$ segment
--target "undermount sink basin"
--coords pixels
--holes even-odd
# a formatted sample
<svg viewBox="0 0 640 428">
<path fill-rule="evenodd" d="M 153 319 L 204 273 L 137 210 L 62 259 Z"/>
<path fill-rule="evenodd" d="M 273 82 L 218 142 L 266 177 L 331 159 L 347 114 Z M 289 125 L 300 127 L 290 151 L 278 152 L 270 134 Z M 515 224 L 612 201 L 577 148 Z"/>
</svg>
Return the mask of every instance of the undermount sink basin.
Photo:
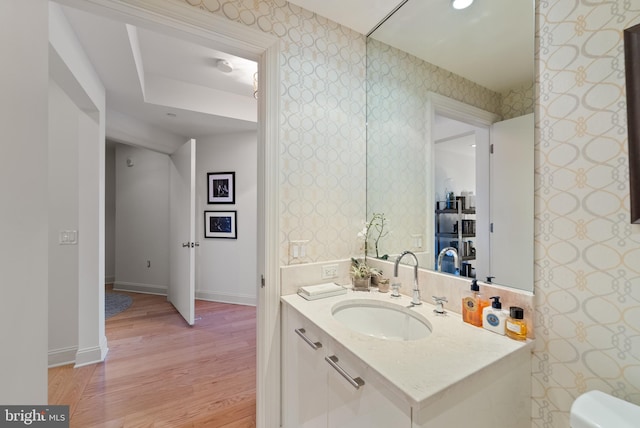
<svg viewBox="0 0 640 428">
<path fill-rule="evenodd" d="M 427 319 L 413 310 L 396 304 L 373 300 L 348 300 L 336 304 L 332 309 L 332 316 L 347 327 L 357 332 L 376 338 L 398 341 L 409 341 L 423 339 L 429 336 L 432 330 L 431 326 Z"/>
</svg>

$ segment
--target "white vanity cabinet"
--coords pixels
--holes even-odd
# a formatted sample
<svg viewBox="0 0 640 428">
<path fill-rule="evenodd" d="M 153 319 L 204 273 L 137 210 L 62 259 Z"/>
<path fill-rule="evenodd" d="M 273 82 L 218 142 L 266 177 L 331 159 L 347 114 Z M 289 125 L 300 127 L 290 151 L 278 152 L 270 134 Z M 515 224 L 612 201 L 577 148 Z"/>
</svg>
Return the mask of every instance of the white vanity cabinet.
<svg viewBox="0 0 640 428">
<path fill-rule="evenodd" d="M 458 314 L 435 315 L 431 305 L 426 304 L 410 308 L 429 322 L 431 332 L 427 338 L 401 341 L 383 339 L 369 336 L 350 329 L 334 316 L 334 309 L 345 305 L 382 306 L 396 305 L 403 309 L 410 305 L 411 297 L 402 296 L 390 302 L 389 294 L 354 292 L 308 302 L 298 295 L 282 296 L 283 428 L 316 427 L 349 428 L 440 428 L 444 427 L 507 428 L 531 426 L 531 341 L 520 342 L 465 323 Z"/>
<path fill-rule="evenodd" d="M 345 428 L 383 427 L 411 428 L 411 406 L 386 387 L 380 376 L 349 351 L 330 338 L 293 308 L 285 304 L 283 315 L 283 428 L 316 427 Z"/>
<path fill-rule="evenodd" d="M 329 368 L 324 359 L 325 353 L 326 338 L 322 331 L 294 310 L 285 306 L 283 313 L 283 332 L 282 339 L 283 347 L 282 366 L 283 386 L 283 428 L 327 428 L 327 406 L 326 401 L 328 388 L 326 380 Z"/>
</svg>

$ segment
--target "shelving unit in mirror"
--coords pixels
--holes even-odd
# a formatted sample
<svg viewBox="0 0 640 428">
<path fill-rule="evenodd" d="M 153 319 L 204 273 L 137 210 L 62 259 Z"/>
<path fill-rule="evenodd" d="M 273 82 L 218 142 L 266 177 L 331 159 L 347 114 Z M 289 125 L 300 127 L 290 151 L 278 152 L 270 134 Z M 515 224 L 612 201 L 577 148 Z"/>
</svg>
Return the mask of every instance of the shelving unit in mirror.
<svg viewBox="0 0 640 428">
<path fill-rule="evenodd" d="M 475 277 L 475 269 L 472 262 L 476 260 L 476 249 L 474 245 L 474 241 L 476 234 L 476 221 L 475 216 L 476 212 L 475 208 L 465 207 L 464 199 L 457 199 L 454 201 L 437 201 L 435 213 L 435 259 L 434 264 L 436 269 L 438 269 L 438 256 L 442 250 L 448 247 L 453 247 L 457 252 L 460 259 L 460 276 Z M 445 254 L 442 261 L 441 272 L 456 273 L 456 267 L 454 258 Z"/>
</svg>

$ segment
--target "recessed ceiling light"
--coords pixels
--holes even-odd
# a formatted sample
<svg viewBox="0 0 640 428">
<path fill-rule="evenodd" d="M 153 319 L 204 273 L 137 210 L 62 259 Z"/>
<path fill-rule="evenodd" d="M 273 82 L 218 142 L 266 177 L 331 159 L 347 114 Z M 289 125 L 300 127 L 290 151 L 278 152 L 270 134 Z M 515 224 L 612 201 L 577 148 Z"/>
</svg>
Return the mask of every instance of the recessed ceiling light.
<svg viewBox="0 0 640 428">
<path fill-rule="evenodd" d="M 452 0 L 452 7 L 455 9 L 459 10 L 464 9 L 468 7 L 472 4 L 474 0 Z"/>
</svg>

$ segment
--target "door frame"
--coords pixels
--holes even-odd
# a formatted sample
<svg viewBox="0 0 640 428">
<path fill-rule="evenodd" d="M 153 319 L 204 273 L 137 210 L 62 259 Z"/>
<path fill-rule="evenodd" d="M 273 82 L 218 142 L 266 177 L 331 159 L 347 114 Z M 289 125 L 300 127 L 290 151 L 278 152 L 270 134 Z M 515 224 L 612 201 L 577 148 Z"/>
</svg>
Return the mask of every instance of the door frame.
<svg viewBox="0 0 640 428">
<path fill-rule="evenodd" d="M 280 427 L 280 311 L 279 249 L 278 242 L 279 228 L 278 217 L 279 195 L 278 181 L 279 165 L 278 149 L 279 115 L 279 38 L 185 4 L 170 0 L 50 0 L 61 4 L 191 41 L 258 62 L 259 71 L 258 124 L 258 228 L 257 251 L 258 269 L 256 273 L 257 301 L 257 398 L 256 419 L 257 427 Z"/>
</svg>

